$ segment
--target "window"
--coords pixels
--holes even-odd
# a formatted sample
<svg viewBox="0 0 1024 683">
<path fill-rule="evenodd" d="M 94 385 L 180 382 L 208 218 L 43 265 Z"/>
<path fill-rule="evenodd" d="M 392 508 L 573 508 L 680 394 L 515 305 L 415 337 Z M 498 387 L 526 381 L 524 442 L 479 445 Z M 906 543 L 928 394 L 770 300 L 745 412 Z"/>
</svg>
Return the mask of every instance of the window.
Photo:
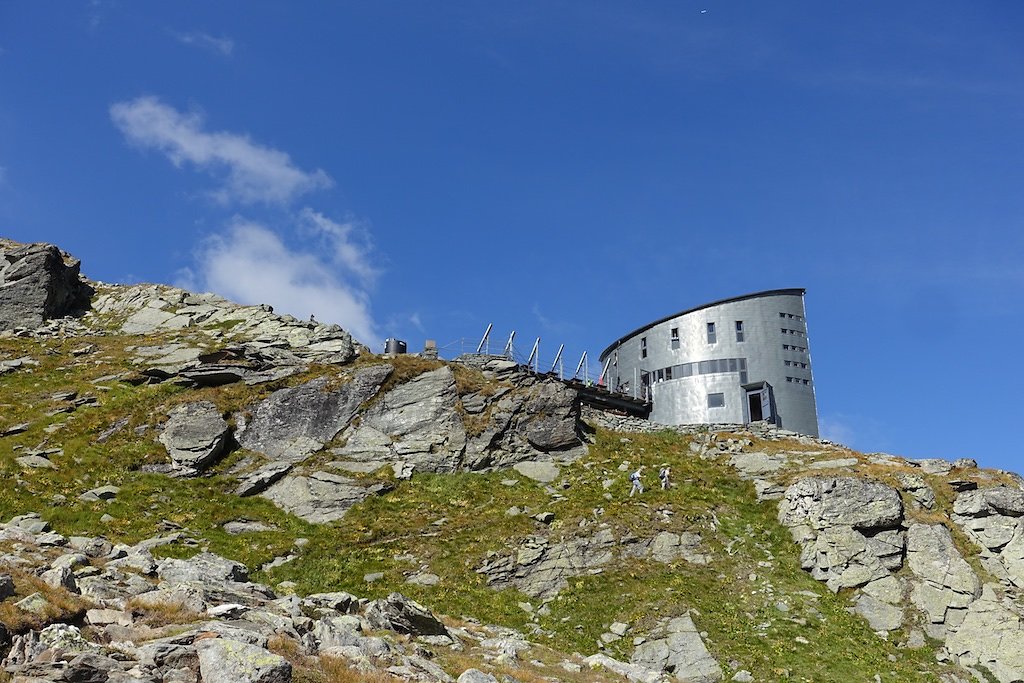
<svg viewBox="0 0 1024 683">
<path fill-rule="evenodd" d="M 673 366 L 672 366 L 665 368 L 665 380 L 669 380 L 673 379 Z"/>
<path fill-rule="evenodd" d="M 647 341 L 646 337 L 642 337 L 640 341 L 640 359 L 647 359 Z"/>
<path fill-rule="evenodd" d="M 735 321 L 736 342 L 744 342 L 744 328 L 743 321 Z"/>
<path fill-rule="evenodd" d="M 717 408 L 724 407 L 725 405 L 724 393 L 708 393 L 707 398 L 708 408 Z"/>
<path fill-rule="evenodd" d="M 716 331 L 714 322 L 707 322 L 707 343 L 712 344 L 716 343 Z"/>
<path fill-rule="evenodd" d="M 679 329 L 680 328 L 676 327 L 670 329 L 670 343 L 671 349 L 679 349 L 680 346 Z"/>
</svg>

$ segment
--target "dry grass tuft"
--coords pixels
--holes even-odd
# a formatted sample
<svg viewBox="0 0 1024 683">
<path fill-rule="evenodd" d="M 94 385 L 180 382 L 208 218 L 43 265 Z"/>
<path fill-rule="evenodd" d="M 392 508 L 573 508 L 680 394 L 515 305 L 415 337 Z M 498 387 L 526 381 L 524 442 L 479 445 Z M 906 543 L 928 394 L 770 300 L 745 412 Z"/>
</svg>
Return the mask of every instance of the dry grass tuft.
<svg viewBox="0 0 1024 683">
<path fill-rule="evenodd" d="M 133 620 L 136 624 L 140 624 L 154 628 L 175 624 L 187 624 L 205 620 L 206 616 L 191 609 L 180 603 L 168 602 L 150 603 L 141 598 L 132 598 L 125 603 L 125 610 L 133 615 Z"/>
<path fill-rule="evenodd" d="M 32 629 L 37 630 L 57 621 L 70 622 L 81 617 L 86 611 L 94 606 L 92 602 L 63 588 L 54 588 L 37 577 L 20 570 L 12 569 L 7 572 L 11 575 L 15 585 L 15 597 L 0 604 L 0 622 L 12 633 L 21 633 Z M 47 601 L 41 612 L 27 612 L 15 606 L 14 602 L 37 592 Z"/>
</svg>

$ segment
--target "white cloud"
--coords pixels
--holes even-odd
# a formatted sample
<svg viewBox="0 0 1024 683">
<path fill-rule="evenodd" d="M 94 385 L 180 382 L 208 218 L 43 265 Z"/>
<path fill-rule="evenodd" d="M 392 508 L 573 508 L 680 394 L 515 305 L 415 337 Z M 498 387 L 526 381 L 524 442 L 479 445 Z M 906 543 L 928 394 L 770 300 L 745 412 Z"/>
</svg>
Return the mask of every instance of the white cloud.
<svg viewBox="0 0 1024 683">
<path fill-rule="evenodd" d="M 380 341 L 369 308 L 369 299 L 365 292 L 344 282 L 338 275 L 336 269 L 314 254 L 289 249 L 273 231 L 258 223 L 236 218 L 224 234 L 216 235 L 203 242 L 196 256 L 197 261 L 195 271 L 189 271 L 181 285 L 191 289 L 211 291 L 243 304 L 252 305 L 264 303 L 272 305 L 277 313 L 288 313 L 303 319 L 314 313 L 318 321 L 338 324 L 364 343 L 375 348 Z"/>
<path fill-rule="evenodd" d="M 171 35 L 180 42 L 186 45 L 193 46 L 212 51 L 220 54 L 224 56 L 231 56 L 234 48 L 234 41 L 227 37 L 218 37 L 199 31 L 184 33 L 172 32 Z"/>
<path fill-rule="evenodd" d="M 368 254 L 371 248 L 367 233 L 362 227 L 353 221 L 339 223 L 306 206 L 299 214 L 300 225 L 305 232 L 319 238 L 326 249 L 330 252 L 335 263 L 353 275 L 364 284 L 372 283 L 378 275 L 377 269 L 369 263 Z"/>
<path fill-rule="evenodd" d="M 244 203 L 285 203 L 306 192 L 330 186 L 332 181 L 323 170 L 307 172 L 296 167 L 287 153 L 257 144 L 244 135 L 221 131 L 209 132 L 203 130 L 203 118 L 197 113 L 184 114 L 164 104 L 154 97 L 141 97 L 133 100 L 116 103 L 110 107 L 110 114 L 113 121 L 129 141 L 140 146 L 160 150 L 177 168 L 189 163 L 216 176 L 223 176 L 223 186 L 213 196 L 225 203 L 232 200 Z"/>
</svg>

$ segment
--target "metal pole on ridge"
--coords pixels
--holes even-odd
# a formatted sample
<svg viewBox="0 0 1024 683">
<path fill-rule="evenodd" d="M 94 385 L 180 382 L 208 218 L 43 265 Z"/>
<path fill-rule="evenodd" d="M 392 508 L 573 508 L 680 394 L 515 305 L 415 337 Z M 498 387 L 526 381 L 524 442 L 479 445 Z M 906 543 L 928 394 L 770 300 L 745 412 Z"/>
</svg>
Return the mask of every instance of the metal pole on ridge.
<svg viewBox="0 0 1024 683">
<path fill-rule="evenodd" d="M 555 368 L 558 367 L 559 371 L 559 379 L 564 379 L 563 374 L 563 370 L 561 362 L 561 358 L 564 348 L 564 344 L 560 344 L 553 363 L 552 364 L 550 372 L 554 372 Z"/>
<path fill-rule="evenodd" d="M 513 341 L 516 333 L 514 329 L 510 335 L 507 342 L 502 355 L 503 355 L 509 359 L 513 359 Z"/>
<path fill-rule="evenodd" d="M 532 368 L 536 373 L 538 370 L 538 356 L 540 337 L 538 337 L 535 342 L 533 346 L 529 357 L 527 361 L 527 366 Z"/>
<path fill-rule="evenodd" d="M 493 326 L 493 323 L 489 323 L 483 336 L 480 342 L 477 347 L 476 351 L 477 355 L 481 353 L 485 346 L 489 341 L 489 336 Z"/>
</svg>

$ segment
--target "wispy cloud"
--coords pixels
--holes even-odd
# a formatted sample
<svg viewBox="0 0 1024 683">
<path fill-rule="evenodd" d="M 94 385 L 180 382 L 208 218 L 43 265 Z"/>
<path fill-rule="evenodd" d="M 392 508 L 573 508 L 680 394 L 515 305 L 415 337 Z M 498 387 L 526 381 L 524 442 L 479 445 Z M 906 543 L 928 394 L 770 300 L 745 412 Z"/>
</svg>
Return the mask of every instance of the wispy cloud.
<svg viewBox="0 0 1024 683">
<path fill-rule="evenodd" d="M 152 148 L 164 153 L 175 166 L 180 167 L 188 163 L 221 179 L 222 187 L 214 193 L 214 197 L 224 203 L 235 201 L 243 203 L 286 203 L 302 194 L 332 185 L 332 181 L 322 169 L 308 172 L 296 167 L 287 153 L 255 143 L 247 135 L 221 131 L 207 132 L 202 117 L 199 113 L 184 113 L 164 104 L 157 97 L 140 97 L 135 99 L 113 104 L 109 109 L 112 120 L 130 142 L 144 148 Z"/>
<path fill-rule="evenodd" d="M 196 268 L 184 273 L 178 284 L 186 288 L 214 292 L 243 304 L 271 304 L 278 313 L 288 313 L 300 318 L 314 314 L 319 321 L 339 324 L 364 343 L 373 346 L 379 341 L 377 326 L 370 313 L 368 296 L 362 289 L 344 281 L 333 264 L 323 260 L 319 254 L 290 248 L 266 225 L 236 217 L 224 233 L 212 236 L 201 243 L 196 253 Z"/>
<path fill-rule="evenodd" d="M 845 416 L 839 415 L 823 415 L 819 417 L 819 430 L 822 438 L 844 445 L 848 445 L 853 442 L 855 435 L 854 429 Z"/>
<path fill-rule="evenodd" d="M 171 35 L 181 43 L 190 46 L 196 47 L 214 52 L 224 56 L 231 56 L 234 49 L 234 41 L 230 38 L 225 36 L 217 37 L 200 31 L 186 32 L 176 32 L 172 31 Z"/>
<path fill-rule="evenodd" d="M 367 231 L 355 221 L 337 222 L 306 206 L 299 214 L 300 226 L 304 232 L 318 238 L 336 264 L 344 269 L 364 284 L 371 284 L 380 272 L 370 263 L 369 254 L 372 248 Z"/>
</svg>

